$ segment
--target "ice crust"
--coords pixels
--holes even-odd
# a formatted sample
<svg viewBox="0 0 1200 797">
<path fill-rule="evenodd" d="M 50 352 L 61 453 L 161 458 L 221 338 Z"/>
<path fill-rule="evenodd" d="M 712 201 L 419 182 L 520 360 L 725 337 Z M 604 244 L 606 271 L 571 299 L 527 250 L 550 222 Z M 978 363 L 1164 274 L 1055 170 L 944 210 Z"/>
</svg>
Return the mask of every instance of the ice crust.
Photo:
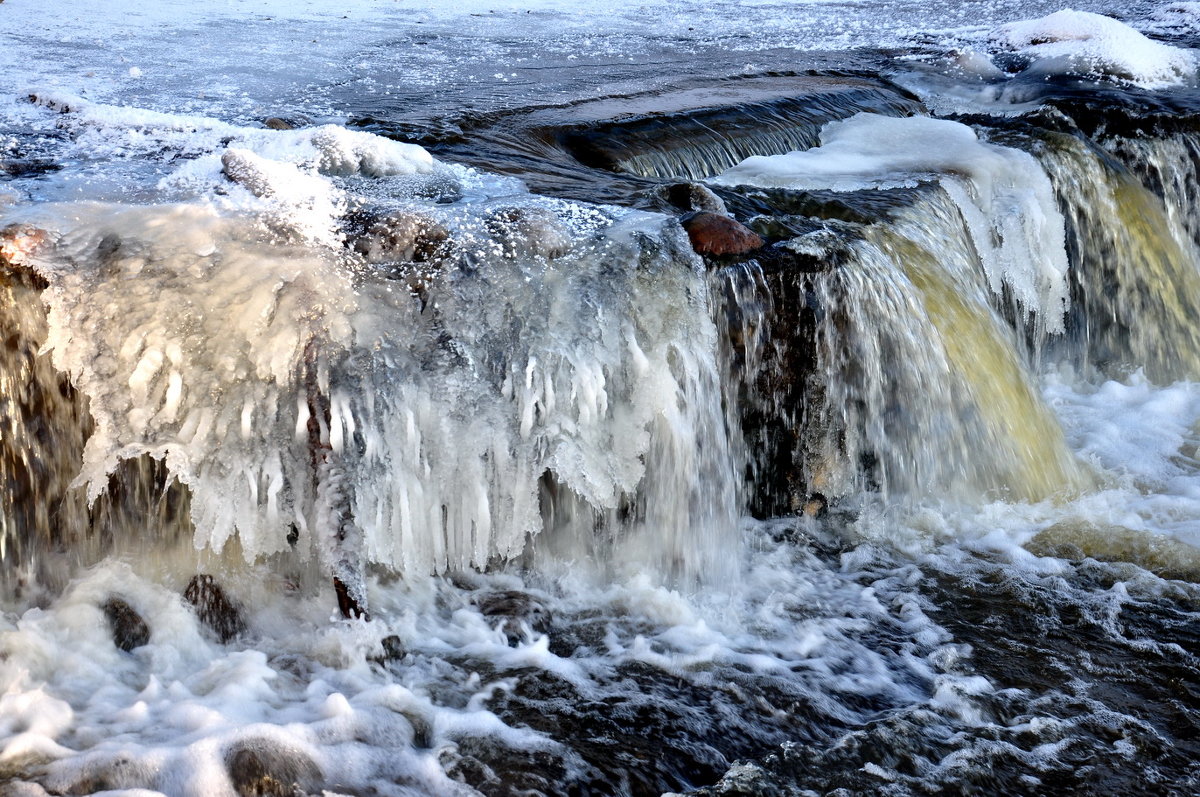
<svg viewBox="0 0 1200 797">
<path fill-rule="evenodd" d="M 1042 18 L 1011 23 L 994 30 L 989 38 L 994 47 L 1018 52 L 1031 60 L 1026 72 L 1037 74 L 1067 74 L 1112 78 L 1148 88 L 1163 88 L 1195 79 L 1197 61 L 1192 52 L 1151 40 L 1141 33 L 1116 19 L 1094 13 L 1066 9 Z"/>
<path fill-rule="evenodd" d="M 645 534 L 626 537 L 643 562 L 695 574 L 722 569 L 719 544 L 736 528 L 733 474 L 701 269 L 681 230 L 663 217 L 531 197 L 510 180 L 484 178 L 466 169 L 438 164 L 422 148 L 328 125 L 303 130 L 266 131 L 46 95 L 39 100 L 90 145 L 130 141 L 168 164 L 157 195 L 179 201 L 152 205 L 54 203 L 30 209 L 29 220 L 56 232 L 58 248 L 37 264 L 51 285 L 44 293 L 51 327 L 44 348 L 89 398 L 96 423 L 78 480 L 94 501 L 121 460 L 147 454 L 165 461 L 174 477 L 191 487 L 196 547 L 220 550 L 235 534 L 248 561 L 289 550 L 288 531 L 346 582 L 369 561 L 418 577 L 514 557 L 542 528 L 537 485 L 547 471 L 588 506 L 575 532 L 591 537 L 592 513 L 612 512 L 639 490 L 653 500 Z M 383 212 L 418 214 L 447 230 L 453 242 L 442 263 L 371 265 L 343 246 L 346 211 L 376 202 Z M 406 194 L 413 177 L 452 179 L 469 193 L 458 203 L 438 205 Z M 328 405 L 329 419 L 316 418 L 329 451 L 313 469 L 309 425 L 315 399 Z M 542 225 L 517 234 L 496 220 L 538 218 Z M 526 237 L 549 234 L 544 246 Z"/>
<path fill-rule="evenodd" d="M 1049 332 L 1062 332 L 1068 295 L 1064 224 L 1048 177 L 1034 158 L 1027 153 L 981 141 L 973 128 L 958 122 L 918 116 L 900 119 L 862 112 L 847 120 L 829 123 L 822 129 L 820 147 L 782 155 L 750 157 L 713 179 L 718 184 L 846 191 L 916 185 L 922 181 L 936 180 L 956 203 L 971 237 L 992 291 L 997 294 L 1007 286 L 1027 312 L 1036 314 Z"/>
</svg>

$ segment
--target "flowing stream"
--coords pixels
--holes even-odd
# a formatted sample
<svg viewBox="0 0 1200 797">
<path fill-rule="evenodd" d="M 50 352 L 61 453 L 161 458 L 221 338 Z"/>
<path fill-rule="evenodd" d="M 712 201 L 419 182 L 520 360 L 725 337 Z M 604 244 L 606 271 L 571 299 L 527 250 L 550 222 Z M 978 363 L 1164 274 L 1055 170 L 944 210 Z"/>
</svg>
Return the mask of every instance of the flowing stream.
<svg viewBox="0 0 1200 797">
<path fill-rule="evenodd" d="M 1190 3 L 1065 11 L 1037 2 L 942 4 L 646 3 L 587 13 L 549 1 L 435 10 L 357 2 L 340 11 L 270 0 L 200 11 L 172 1 L 94 22 L 74 0 L 46 12 L 9 0 L 0 15 L 0 363 L 0 795 L 820 795 L 1200 793 L 1200 76 L 1200 10 Z"/>
</svg>

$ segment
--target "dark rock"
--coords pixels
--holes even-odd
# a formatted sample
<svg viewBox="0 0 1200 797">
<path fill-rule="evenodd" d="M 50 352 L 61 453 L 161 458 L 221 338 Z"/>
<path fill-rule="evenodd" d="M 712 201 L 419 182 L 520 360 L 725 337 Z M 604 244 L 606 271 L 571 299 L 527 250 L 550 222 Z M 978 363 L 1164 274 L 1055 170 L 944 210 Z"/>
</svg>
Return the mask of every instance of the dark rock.
<svg viewBox="0 0 1200 797">
<path fill-rule="evenodd" d="M 501 627 L 507 638 L 510 645 L 515 646 L 523 641 L 528 641 L 529 632 L 544 634 L 549 633 L 553 622 L 553 616 L 549 609 L 542 601 L 530 594 L 514 590 L 485 593 L 475 597 L 474 601 L 481 614 L 489 618 L 503 620 Z"/>
<path fill-rule="evenodd" d="M 446 255 L 450 248 L 450 236 L 448 230 L 436 220 L 422 214 L 403 211 L 396 211 L 383 215 L 360 213 L 347 218 L 347 244 L 370 264 L 405 262 L 410 263 L 421 263 L 437 261 Z"/>
<path fill-rule="evenodd" d="M 323 775 L 318 765 L 303 752 L 285 747 L 266 739 L 252 739 L 236 743 L 226 753 L 225 760 L 230 779 L 239 797 L 289 797 L 321 790 Z"/>
<path fill-rule="evenodd" d="M 656 186 L 645 195 L 652 206 L 665 212 L 693 212 L 700 211 L 724 215 L 728 215 L 728 211 L 723 200 L 709 188 L 700 183 L 687 182 Z"/>
<path fill-rule="evenodd" d="M 370 617 L 368 612 L 352 594 L 345 582 L 334 576 L 333 582 L 340 612 L 345 619 L 361 619 L 369 622 Z"/>
<path fill-rule="evenodd" d="M 227 642 L 245 630 L 245 626 L 239 611 L 212 576 L 207 574 L 198 574 L 191 579 L 184 592 L 184 597 L 194 608 L 200 621 L 214 632 L 222 643 Z"/>
<path fill-rule="evenodd" d="M 283 131 L 296 129 L 297 125 L 286 119 L 278 117 L 270 117 L 263 120 L 263 126 L 269 129 Z"/>
<path fill-rule="evenodd" d="M 150 636 L 150 630 L 141 616 L 126 602 L 120 598 L 110 597 L 102 607 L 112 629 L 114 643 L 122 650 L 128 652 L 149 642 Z"/>
<path fill-rule="evenodd" d="M 821 231 L 796 237 L 789 240 L 772 243 L 754 252 L 753 256 L 767 271 L 790 271 L 806 273 L 827 272 L 844 264 L 850 257 L 851 251 L 844 237 Z"/>
<path fill-rule="evenodd" d="M 62 100 L 35 93 L 30 93 L 26 99 L 33 104 L 41 106 L 58 113 L 71 113 L 75 111 L 76 107 Z"/>
<path fill-rule="evenodd" d="M 701 211 L 684 216 L 679 221 L 687 232 L 693 248 L 698 254 L 717 256 L 743 255 L 761 248 L 765 242 L 760 236 L 730 217 L 710 212 Z"/>
<path fill-rule="evenodd" d="M 388 635 L 381 640 L 382 654 L 372 660 L 382 663 L 393 661 L 398 661 L 404 658 L 406 651 L 402 641 L 398 635 Z"/>
<path fill-rule="evenodd" d="M 504 257 L 527 257 L 556 259 L 570 251 L 573 242 L 570 231 L 551 210 L 539 207 L 503 207 L 490 211 L 484 220 L 489 234 L 500 244 Z"/>
<path fill-rule="evenodd" d="M 18 178 L 36 176 L 59 170 L 62 166 L 50 160 L 31 158 L 12 159 L 0 160 L 0 175 L 5 175 L 12 178 Z"/>
</svg>

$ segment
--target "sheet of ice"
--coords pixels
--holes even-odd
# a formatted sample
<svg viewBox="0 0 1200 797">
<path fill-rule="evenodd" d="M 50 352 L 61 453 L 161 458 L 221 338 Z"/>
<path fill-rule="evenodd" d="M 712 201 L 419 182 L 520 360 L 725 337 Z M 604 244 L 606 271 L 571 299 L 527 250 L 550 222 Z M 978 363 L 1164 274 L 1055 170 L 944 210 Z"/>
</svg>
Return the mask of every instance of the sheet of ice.
<svg viewBox="0 0 1200 797">
<path fill-rule="evenodd" d="M 136 107 L 102 104 L 56 90 L 35 91 L 31 123 L 42 129 L 52 129 L 64 140 L 56 156 L 74 163 L 79 175 L 65 178 L 60 188 L 47 187 L 42 198 L 101 199 L 187 199 L 200 195 L 228 210 L 249 211 L 268 217 L 277 231 L 291 231 L 301 239 L 332 245 L 338 242 L 338 218 L 347 211 L 347 194 L 332 178 L 359 176 L 371 178 L 441 175 L 456 181 L 464 171 L 439 163 L 422 147 L 328 123 L 289 131 L 240 126 L 205 116 L 164 113 Z"/>
<path fill-rule="evenodd" d="M 1143 34 L 1116 19 L 1085 11 L 1063 10 L 1042 18 L 1011 23 L 994 30 L 990 37 L 993 46 L 1017 52 L 1031 59 L 1027 71 L 1036 74 L 1066 74 L 1113 78 L 1149 88 L 1161 88 L 1189 81 L 1195 77 L 1197 63 L 1194 54 L 1189 51 L 1150 40 Z"/>
<path fill-rule="evenodd" d="M 753 156 L 712 179 L 719 184 L 847 191 L 913 185 L 926 180 L 938 180 L 959 208 L 977 250 L 991 289 L 998 294 L 1007 285 L 1026 310 L 1038 314 L 1049 332 L 1062 331 L 1067 299 L 1067 263 L 1064 226 L 1050 181 L 1036 160 L 1027 153 L 981 141 L 973 129 L 959 122 L 922 117 L 898 118 L 862 113 L 847 120 L 829 123 L 821 131 L 821 146 L 805 151 L 772 156 Z"/>
</svg>

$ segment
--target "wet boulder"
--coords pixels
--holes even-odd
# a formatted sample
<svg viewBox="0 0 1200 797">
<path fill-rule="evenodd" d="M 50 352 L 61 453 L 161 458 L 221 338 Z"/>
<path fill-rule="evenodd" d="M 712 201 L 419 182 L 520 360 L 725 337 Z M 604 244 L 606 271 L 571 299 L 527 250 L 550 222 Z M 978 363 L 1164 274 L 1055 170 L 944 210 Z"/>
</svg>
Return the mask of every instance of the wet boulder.
<svg viewBox="0 0 1200 797">
<path fill-rule="evenodd" d="M 407 653 L 403 642 L 399 636 L 393 634 L 384 637 L 380 643 L 380 652 L 370 657 L 371 662 L 383 665 L 402 660 Z"/>
<path fill-rule="evenodd" d="M 554 260 L 570 252 L 573 242 L 570 231 L 552 210 L 540 207 L 511 206 L 493 209 L 485 216 L 485 225 L 489 234 L 500 246 L 504 256 L 509 258 L 528 257 Z"/>
<path fill-rule="evenodd" d="M 687 233 L 693 248 L 698 254 L 721 257 L 744 255 L 759 249 L 764 245 L 763 238 L 731 217 L 706 211 L 701 211 L 685 215 L 679 221 Z"/>
<path fill-rule="evenodd" d="M 292 797 L 297 794 L 307 794 L 320 791 L 323 777 L 320 767 L 307 755 L 298 749 L 290 748 L 268 739 L 250 739 L 235 743 L 226 752 L 225 761 L 231 782 L 239 797 Z"/>
<path fill-rule="evenodd" d="M 463 184 L 447 169 L 436 169 L 432 172 L 407 175 L 396 175 L 386 178 L 390 192 L 394 195 L 429 201 L 439 204 L 447 204 L 455 202 L 463 197 Z"/>
<path fill-rule="evenodd" d="M 304 127 L 311 124 L 310 120 L 302 116 L 274 116 L 263 119 L 262 125 L 269 129 L 281 131 L 293 130 Z"/>
<path fill-rule="evenodd" d="M 709 188 L 701 183 L 683 182 L 656 186 L 644 195 L 652 208 L 664 212 L 705 212 L 728 216 L 728 210 L 723 200 Z"/>
<path fill-rule="evenodd" d="M 143 618 L 125 601 L 114 596 L 109 598 L 101 607 L 110 625 L 115 645 L 121 650 L 129 652 L 148 643 L 150 638 L 150 630 Z"/>
<path fill-rule="evenodd" d="M 34 177 L 62 169 L 61 165 L 49 160 L 36 158 L 9 158 L 0 160 L 0 174 L 12 178 Z"/>
<path fill-rule="evenodd" d="M 484 593 L 476 597 L 474 602 L 480 613 L 494 622 L 499 621 L 509 644 L 515 646 L 524 641 L 529 641 L 530 633 L 545 634 L 549 633 L 553 622 L 552 614 L 544 602 L 531 594 L 515 590 L 506 590 Z"/>
<path fill-rule="evenodd" d="M 207 574 L 198 574 L 191 579 L 184 592 L 184 599 L 193 606 L 199 620 L 213 632 L 222 643 L 226 643 L 245 630 L 245 625 L 240 612 L 213 577 Z"/>
</svg>

